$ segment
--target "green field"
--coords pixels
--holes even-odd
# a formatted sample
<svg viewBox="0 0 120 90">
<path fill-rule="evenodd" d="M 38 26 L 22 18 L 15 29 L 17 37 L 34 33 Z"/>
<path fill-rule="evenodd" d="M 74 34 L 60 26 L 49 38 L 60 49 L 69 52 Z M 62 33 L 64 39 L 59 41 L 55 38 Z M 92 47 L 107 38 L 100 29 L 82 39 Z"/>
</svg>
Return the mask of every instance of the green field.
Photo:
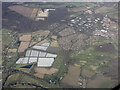
<svg viewBox="0 0 120 90">
<path fill-rule="evenodd" d="M 9 76 L 5 84 L 6 87 L 9 83 L 13 82 L 16 82 L 17 81 L 20 74 L 18 73 L 14 74 L 11 74 L 13 75 Z"/>
<path fill-rule="evenodd" d="M 104 67 L 107 67 L 108 62 L 111 58 L 113 60 L 117 57 L 114 55 L 110 55 L 108 54 L 95 51 L 93 47 L 91 47 L 85 50 L 77 51 L 76 51 L 71 54 L 71 58 L 75 59 L 78 61 L 74 64 L 76 64 L 80 66 L 84 66 L 84 69 L 85 67 L 88 71 L 89 70 L 93 72 L 100 73 L 100 69 Z"/>
<path fill-rule="evenodd" d="M 42 80 L 40 80 L 40 81 L 33 78 L 29 76 L 26 76 L 26 75 L 22 78 L 21 82 L 31 83 L 39 85 L 43 87 L 50 88 L 59 88 L 59 86 L 58 85 L 50 84 Z"/>
<path fill-rule="evenodd" d="M 11 60 L 6 62 L 6 67 L 8 67 L 8 68 L 12 65 L 14 65 L 16 60 L 17 60 L 17 53 L 8 53 L 8 56 L 14 56 L 14 58 L 10 59 Z"/>
<path fill-rule="evenodd" d="M 25 85 L 18 85 L 13 88 L 35 88 L 33 86 Z"/>
<path fill-rule="evenodd" d="M 68 57 L 68 53 L 64 52 L 66 51 L 61 50 L 58 55 L 57 58 L 56 58 L 54 63 L 53 64 L 52 68 L 54 68 L 58 69 L 58 72 L 54 73 L 56 74 L 49 75 L 45 75 L 45 79 L 50 80 L 58 82 L 56 83 L 60 82 L 60 78 L 63 77 L 64 73 L 67 72 L 67 67 L 69 66 L 65 65 L 66 59 L 70 58 Z"/>
<path fill-rule="evenodd" d="M 113 7 L 106 7 L 104 6 L 95 10 L 97 13 L 102 13 L 100 14 L 106 15 L 106 14 L 110 17 L 114 19 L 115 18 L 116 19 L 118 14 L 117 11 L 118 13 L 117 9 L 116 9 Z"/>
<path fill-rule="evenodd" d="M 5 45 L 9 45 L 9 44 L 12 40 L 12 39 L 8 33 L 11 32 L 11 31 L 4 29 L 2 31 L 3 34 L 2 37 L 3 44 L 2 42 L 3 47 Z"/>
</svg>

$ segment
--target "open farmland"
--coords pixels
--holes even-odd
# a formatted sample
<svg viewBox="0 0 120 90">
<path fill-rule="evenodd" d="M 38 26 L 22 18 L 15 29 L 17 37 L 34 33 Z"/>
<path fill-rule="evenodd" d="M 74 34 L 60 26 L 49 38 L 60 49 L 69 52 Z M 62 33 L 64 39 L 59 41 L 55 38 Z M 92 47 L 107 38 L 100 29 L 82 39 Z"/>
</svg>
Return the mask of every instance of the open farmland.
<svg viewBox="0 0 120 90">
<path fill-rule="evenodd" d="M 58 47 L 59 46 L 58 41 L 54 41 L 51 43 L 51 47 Z"/>
<path fill-rule="evenodd" d="M 31 39 L 31 35 L 29 34 L 27 35 L 23 35 L 18 39 L 21 41 L 30 41 Z"/>
<path fill-rule="evenodd" d="M 31 8 L 25 7 L 17 5 L 15 6 L 11 6 L 8 8 L 18 13 L 24 15 L 22 16 L 30 17 L 31 13 L 32 15 L 33 8 Z"/>
<path fill-rule="evenodd" d="M 117 21 L 118 17 L 117 16 L 118 12 L 117 11 L 113 6 L 108 8 L 109 7 L 104 6 L 103 7 L 96 9 L 95 12 L 98 13 L 104 14 L 108 13 L 108 16 L 112 17 L 110 18 L 115 18 Z"/>
<path fill-rule="evenodd" d="M 49 29 L 48 26 L 54 23 L 61 23 L 61 20 L 63 20 L 69 17 L 66 17 L 70 14 L 69 13 L 66 8 L 57 8 L 54 12 L 50 12 L 49 15 L 49 16 L 46 20 L 42 21 L 35 21 L 28 18 L 24 17 L 26 15 L 29 15 L 24 13 L 27 13 L 29 12 L 25 10 L 27 9 L 23 10 L 25 9 L 22 9 L 23 14 L 26 14 L 25 15 L 24 16 L 14 11 L 10 10 L 8 7 L 12 6 L 12 3 L 3 3 L 3 10 L 4 8 L 2 15 L 3 15 L 3 19 L 8 19 L 6 24 L 5 20 L 4 22 L 3 20 L 3 28 L 5 28 L 20 32 L 27 32 L 36 31 L 40 29 L 45 30 Z M 10 26 L 16 26 L 16 27 L 15 29 Z M 20 23 L 19 24 L 17 23 L 16 22 L 16 21 Z M 32 9 L 31 7 L 30 9 Z M 15 10 L 17 10 L 16 8 Z"/>
<path fill-rule="evenodd" d="M 28 47 L 30 42 L 21 42 L 21 43 L 19 47 L 18 52 L 24 52 L 26 48 L 27 50 Z"/>
<path fill-rule="evenodd" d="M 118 49 L 118 24 L 114 14 L 116 14 L 117 8 L 117 3 L 92 3 L 94 2 L 85 3 L 63 2 L 59 3 L 37 2 L 38 3 L 30 2 L 9 3 L 5 2 L 3 4 L 3 14 L 2 12 L 3 20 L 3 46 L 2 58 L 3 60 L 2 68 L 3 74 L 3 88 L 41 88 L 39 89 L 57 88 L 109 88 L 113 87 L 117 85 L 118 75 L 118 53 L 117 55 Z"/>
<path fill-rule="evenodd" d="M 100 75 L 96 76 L 96 78 L 92 80 L 87 81 L 89 82 L 87 86 L 89 88 L 93 87 L 91 88 L 98 88 L 96 87 L 101 88 L 99 87 L 104 88 L 109 88 L 114 86 L 113 83 L 115 82 L 110 79 L 112 78 L 101 76 L 102 75 L 98 76 Z"/>
<path fill-rule="evenodd" d="M 50 75 L 55 73 L 58 72 L 58 69 L 52 68 L 49 69 L 45 68 L 35 68 L 35 72 L 36 72 L 35 76 L 37 76 L 41 78 L 43 78 L 45 74 L 49 74 Z"/>
<path fill-rule="evenodd" d="M 17 49 L 9 49 L 8 52 L 13 52 L 13 53 L 17 51 Z"/>
<path fill-rule="evenodd" d="M 2 37 L 4 42 L 1 44 L 4 46 L 9 44 L 12 40 L 12 39 L 8 33 L 11 32 L 5 29 L 3 29 L 2 32 L 3 33 Z"/>
<path fill-rule="evenodd" d="M 6 83 L 6 85 L 12 82 L 17 82 L 17 80 L 20 74 L 18 73 L 16 74 L 14 74 L 8 77 L 8 79 Z"/>
<path fill-rule="evenodd" d="M 73 87 L 79 87 L 79 80 L 78 82 L 80 73 L 80 68 L 78 67 L 73 66 L 69 66 L 67 75 L 65 75 L 64 79 L 62 81 L 63 84 L 69 85 Z M 73 77 L 74 77 L 74 78 L 73 79 Z"/>
</svg>

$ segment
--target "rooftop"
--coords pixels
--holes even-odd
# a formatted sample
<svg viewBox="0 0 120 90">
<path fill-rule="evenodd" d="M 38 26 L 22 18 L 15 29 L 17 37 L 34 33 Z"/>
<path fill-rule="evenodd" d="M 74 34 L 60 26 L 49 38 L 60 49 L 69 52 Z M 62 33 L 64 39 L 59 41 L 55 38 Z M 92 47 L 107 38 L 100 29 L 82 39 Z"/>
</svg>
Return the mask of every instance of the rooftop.
<svg viewBox="0 0 120 90">
<path fill-rule="evenodd" d="M 40 67 L 51 67 L 54 61 L 54 58 L 40 58 L 39 57 L 37 66 Z"/>
</svg>

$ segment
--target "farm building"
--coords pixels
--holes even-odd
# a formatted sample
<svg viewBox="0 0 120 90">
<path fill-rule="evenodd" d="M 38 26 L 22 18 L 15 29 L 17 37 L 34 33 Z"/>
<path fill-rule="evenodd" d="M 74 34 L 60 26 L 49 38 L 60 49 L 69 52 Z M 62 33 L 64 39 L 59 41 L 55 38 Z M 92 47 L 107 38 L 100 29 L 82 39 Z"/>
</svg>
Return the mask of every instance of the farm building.
<svg viewBox="0 0 120 90">
<path fill-rule="evenodd" d="M 46 57 L 54 57 L 54 58 L 58 56 L 55 54 L 47 53 Z"/>
<path fill-rule="evenodd" d="M 51 44 L 46 42 L 40 45 L 43 46 L 47 47 Z"/>
<path fill-rule="evenodd" d="M 16 64 L 20 64 L 23 60 L 23 58 L 19 58 L 17 62 L 16 63 Z"/>
<path fill-rule="evenodd" d="M 36 49 L 46 51 L 48 47 L 40 46 L 33 46 L 33 49 Z"/>
<path fill-rule="evenodd" d="M 32 58 L 34 57 L 30 58 L 29 59 L 29 63 L 32 63 L 37 62 L 37 58 L 36 57 Z"/>
<path fill-rule="evenodd" d="M 48 17 L 48 14 L 50 13 L 46 12 L 41 12 L 39 13 L 38 13 L 37 17 Z"/>
<path fill-rule="evenodd" d="M 56 54 L 44 52 L 45 50 L 46 52 L 47 48 L 51 45 L 50 44 L 49 42 L 44 42 L 46 43 L 42 43 L 41 46 L 35 46 L 31 47 L 34 49 L 28 50 L 27 50 L 24 58 L 19 58 L 17 62 L 15 63 L 18 64 L 24 64 L 37 63 L 37 66 L 40 67 L 51 67 L 54 61 L 54 59 L 58 56 Z M 41 51 L 42 49 L 43 51 Z"/>
<path fill-rule="evenodd" d="M 32 49 L 30 56 L 34 57 L 38 57 L 39 53 L 39 51 L 33 50 Z"/>
<path fill-rule="evenodd" d="M 26 53 L 25 57 L 26 55 L 26 57 L 29 56 L 30 56 L 31 50 L 27 50 Z"/>
<path fill-rule="evenodd" d="M 37 66 L 40 67 L 51 67 L 54 61 L 54 58 L 40 58 L 39 57 Z"/>
<path fill-rule="evenodd" d="M 47 49 L 50 45 L 50 43 L 46 42 L 42 44 L 40 45 L 42 46 L 33 46 L 34 50 L 35 49 L 46 51 Z"/>
<path fill-rule="evenodd" d="M 24 57 L 26 58 L 19 58 L 17 62 L 15 63 L 18 64 L 27 64 L 28 62 L 28 57 Z"/>
<path fill-rule="evenodd" d="M 39 57 L 45 57 L 46 56 L 46 52 L 40 52 L 39 55 Z"/>
</svg>

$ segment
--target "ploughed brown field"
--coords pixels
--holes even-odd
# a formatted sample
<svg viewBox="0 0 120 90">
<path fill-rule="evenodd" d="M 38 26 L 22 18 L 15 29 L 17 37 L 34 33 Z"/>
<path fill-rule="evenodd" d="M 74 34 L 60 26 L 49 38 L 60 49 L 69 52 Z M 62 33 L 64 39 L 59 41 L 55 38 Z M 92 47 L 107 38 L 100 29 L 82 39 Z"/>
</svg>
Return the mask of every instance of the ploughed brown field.
<svg viewBox="0 0 120 90">
<path fill-rule="evenodd" d="M 3 3 L 2 8 L 3 13 L 2 14 L 3 23 L 2 24 L 3 28 L 5 28 L 9 30 L 12 30 L 20 32 L 31 32 L 39 30 L 47 30 L 49 25 L 56 23 L 61 23 L 61 20 L 63 20 L 67 18 L 68 18 L 69 12 L 68 14 L 67 8 L 58 8 L 54 11 L 52 11 L 49 13 L 49 17 L 48 17 L 43 21 L 37 21 L 33 20 L 30 18 L 28 18 L 32 16 L 31 15 L 35 12 L 33 12 L 35 8 L 31 8 L 20 6 L 17 5 L 17 6 L 10 3 Z M 15 28 L 12 27 L 14 26 Z"/>
<path fill-rule="evenodd" d="M 32 8 L 25 7 L 18 5 L 14 5 L 16 6 L 12 6 L 8 7 L 9 9 L 14 11 L 18 13 L 24 15 L 22 16 L 30 17 L 34 9 Z"/>
<path fill-rule="evenodd" d="M 79 82 L 78 84 L 80 73 L 80 68 L 78 67 L 73 66 L 69 66 L 68 71 L 68 72 L 65 76 L 62 81 L 63 84 L 68 85 L 74 87 L 79 87 Z"/>
</svg>

